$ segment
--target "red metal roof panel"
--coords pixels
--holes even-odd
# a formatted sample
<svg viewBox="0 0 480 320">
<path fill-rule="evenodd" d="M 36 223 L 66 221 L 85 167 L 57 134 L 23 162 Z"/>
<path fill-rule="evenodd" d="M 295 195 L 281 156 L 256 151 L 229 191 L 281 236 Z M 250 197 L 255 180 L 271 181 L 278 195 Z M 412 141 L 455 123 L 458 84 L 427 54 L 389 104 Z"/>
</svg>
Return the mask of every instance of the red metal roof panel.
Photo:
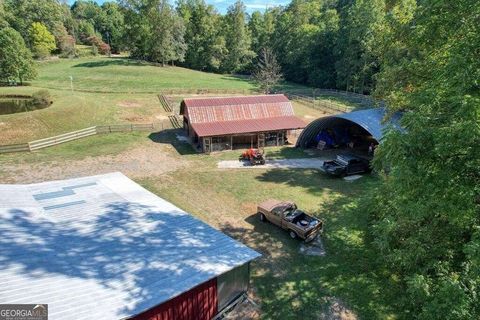
<svg viewBox="0 0 480 320">
<path fill-rule="evenodd" d="M 303 129 L 306 125 L 302 120 L 294 116 L 283 116 L 281 117 L 276 117 L 260 119 L 252 119 L 228 121 L 223 121 L 211 123 L 192 123 L 192 127 L 199 137 L 216 136 L 234 134 L 261 132 L 281 130 Z"/>
<path fill-rule="evenodd" d="M 280 103 L 268 103 L 246 104 L 240 104 L 224 106 L 207 106 L 187 107 L 187 112 L 190 123 L 205 123 L 210 122 L 231 121 L 253 119 L 262 119 L 274 117 L 293 116 L 294 114 L 293 108 L 290 102 L 282 102 Z"/>
<path fill-rule="evenodd" d="M 220 97 L 194 98 L 188 98 L 183 100 L 183 101 L 187 107 L 217 106 L 236 105 L 241 105 L 269 103 L 276 103 L 289 102 L 288 98 L 282 94 L 276 94 L 274 95 L 266 95 L 244 96 Z"/>
</svg>

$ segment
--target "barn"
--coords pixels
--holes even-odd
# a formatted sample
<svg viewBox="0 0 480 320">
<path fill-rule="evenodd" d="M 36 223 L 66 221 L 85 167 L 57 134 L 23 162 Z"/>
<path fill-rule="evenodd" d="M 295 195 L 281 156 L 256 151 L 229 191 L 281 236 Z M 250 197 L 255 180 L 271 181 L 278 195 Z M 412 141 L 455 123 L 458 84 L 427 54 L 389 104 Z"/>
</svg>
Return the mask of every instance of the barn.
<svg viewBox="0 0 480 320">
<path fill-rule="evenodd" d="M 385 108 L 372 108 L 324 117 L 312 121 L 301 133 L 295 146 L 303 148 L 340 148 L 349 146 L 359 151 L 367 151 L 370 144 L 376 145 L 380 143 L 387 128 L 391 126 L 396 128 L 400 128 L 399 122 L 402 115 L 398 113 L 391 115 L 387 115 Z"/>
<path fill-rule="evenodd" d="M 246 148 L 284 145 L 287 140 L 287 131 L 305 128 L 305 123 L 294 115 L 293 106 L 286 96 L 282 94 L 270 95 L 196 98 L 185 99 L 181 102 L 180 113 L 183 117 L 183 127 L 195 143 L 205 152 L 228 150 L 236 148 Z"/>
<path fill-rule="evenodd" d="M 25 185 L 0 185 L 0 282 L 0 301 L 5 304 L 48 304 L 49 320 L 73 319 L 156 319 L 211 319 L 248 290 L 250 261 L 261 255 L 146 190 L 120 173 L 111 173 L 103 175 Z"/>
</svg>

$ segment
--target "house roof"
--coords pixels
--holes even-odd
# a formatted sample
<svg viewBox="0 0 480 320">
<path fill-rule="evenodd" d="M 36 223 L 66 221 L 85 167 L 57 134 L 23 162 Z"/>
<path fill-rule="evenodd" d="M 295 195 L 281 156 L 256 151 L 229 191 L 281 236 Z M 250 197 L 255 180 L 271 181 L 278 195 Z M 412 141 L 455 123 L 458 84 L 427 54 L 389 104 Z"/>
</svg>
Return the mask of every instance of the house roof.
<svg viewBox="0 0 480 320">
<path fill-rule="evenodd" d="M 278 130 L 296 129 L 305 127 L 305 123 L 294 115 L 293 106 L 286 96 L 282 94 L 275 95 L 244 96 L 240 97 L 217 97 L 186 99 L 182 101 L 180 113 L 186 117 L 198 136 L 209 136 Z"/>
<path fill-rule="evenodd" d="M 256 258 L 259 254 L 141 187 L 120 173 L 112 173 L 97 176 L 27 185 L 0 185 L 0 276 L 0 302 L 5 303 L 45 303 L 49 305 L 49 319 L 119 319 L 133 316 L 170 299 L 214 277 Z"/>
</svg>

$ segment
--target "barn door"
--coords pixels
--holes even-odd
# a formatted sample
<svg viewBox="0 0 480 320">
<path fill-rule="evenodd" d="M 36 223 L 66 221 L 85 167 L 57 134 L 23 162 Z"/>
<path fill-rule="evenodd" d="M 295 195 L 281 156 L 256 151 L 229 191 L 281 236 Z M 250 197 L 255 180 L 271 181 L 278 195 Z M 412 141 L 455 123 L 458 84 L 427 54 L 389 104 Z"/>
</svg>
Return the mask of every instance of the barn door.
<svg viewBox="0 0 480 320">
<path fill-rule="evenodd" d="M 265 135 L 264 133 L 260 133 L 259 135 L 258 133 L 258 140 L 257 138 L 258 144 L 258 149 L 264 149 L 265 145 Z"/>
<path fill-rule="evenodd" d="M 211 138 L 204 138 L 204 152 L 206 153 L 210 153 L 211 151 Z"/>
</svg>

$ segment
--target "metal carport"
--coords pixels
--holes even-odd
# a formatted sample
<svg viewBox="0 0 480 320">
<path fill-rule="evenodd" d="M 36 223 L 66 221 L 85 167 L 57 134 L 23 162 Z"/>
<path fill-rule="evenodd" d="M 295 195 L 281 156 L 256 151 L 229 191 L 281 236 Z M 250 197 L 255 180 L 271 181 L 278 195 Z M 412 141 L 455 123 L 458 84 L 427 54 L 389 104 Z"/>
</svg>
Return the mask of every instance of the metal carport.
<svg viewBox="0 0 480 320">
<path fill-rule="evenodd" d="M 385 129 L 390 125 L 394 125 L 395 127 L 399 127 L 400 114 L 395 114 L 387 120 L 385 120 L 386 112 L 385 108 L 372 108 L 374 109 L 369 109 L 334 115 L 320 118 L 310 123 L 302 132 L 297 141 L 296 146 L 304 148 L 311 146 L 318 133 L 324 129 L 335 127 L 345 126 L 354 124 L 359 126 L 365 130 L 378 142 L 380 142 L 383 136 Z"/>
</svg>

